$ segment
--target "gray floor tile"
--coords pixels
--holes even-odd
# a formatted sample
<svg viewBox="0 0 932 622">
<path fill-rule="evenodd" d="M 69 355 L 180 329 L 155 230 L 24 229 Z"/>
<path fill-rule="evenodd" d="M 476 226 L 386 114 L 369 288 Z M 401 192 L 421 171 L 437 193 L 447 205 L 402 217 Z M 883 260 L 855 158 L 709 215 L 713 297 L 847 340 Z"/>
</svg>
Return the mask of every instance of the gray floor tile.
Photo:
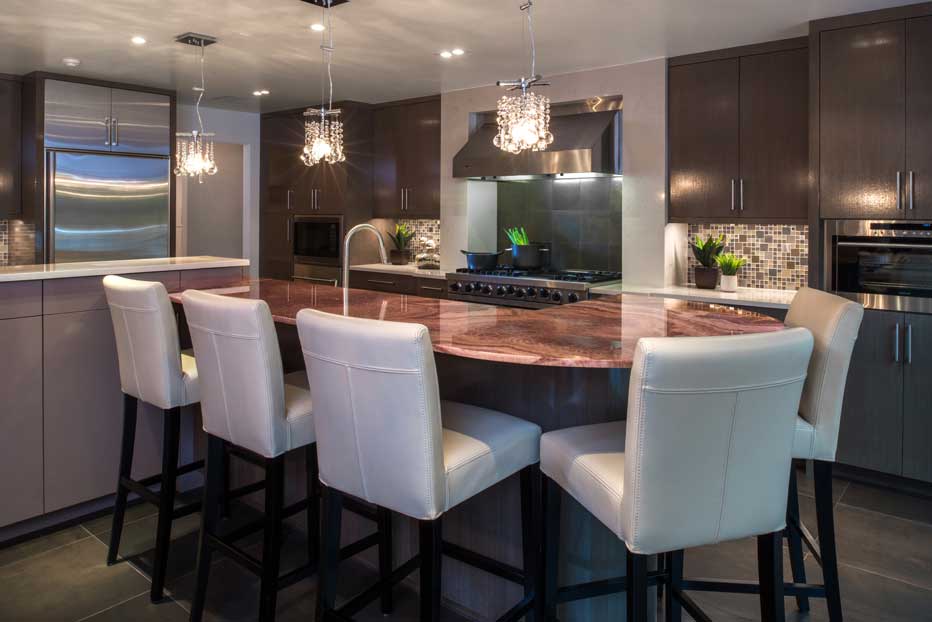
<svg viewBox="0 0 932 622">
<path fill-rule="evenodd" d="M 193 514 L 173 521 L 167 571 L 166 575 L 168 580 L 191 572 L 195 569 L 198 537 L 200 525 L 200 514 Z M 157 525 L 157 514 L 124 524 L 119 553 L 120 558 L 130 561 L 151 577 L 153 567 Z M 110 534 L 109 530 L 97 536 L 105 544 L 109 542 Z"/>
<path fill-rule="evenodd" d="M 158 510 L 153 504 L 140 502 L 128 507 L 125 514 L 124 524 L 126 524 L 156 514 Z M 112 514 L 105 515 L 88 521 L 82 524 L 87 530 L 96 535 L 99 535 L 110 531 L 112 526 Z"/>
<path fill-rule="evenodd" d="M 90 615 L 148 590 L 150 582 L 127 564 L 106 565 L 106 547 L 94 538 L 87 538 L 66 546 L 10 564 L 0 569 L 0 591 L 4 595 L 0 602 L 0 620 L 16 620 L 20 622 L 35 620 L 45 622 L 75 620 Z"/>
<path fill-rule="evenodd" d="M 55 549 L 92 536 L 89 532 L 79 525 L 57 531 L 47 535 L 38 537 L 0 550 L 0 567 Z"/>
<path fill-rule="evenodd" d="M 932 524 L 932 499 L 918 497 L 876 487 L 852 482 L 841 499 L 841 503 L 847 505 L 879 512 L 906 519 Z"/>
<path fill-rule="evenodd" d="M 799 494 L 812 497 L 814 496 L 814 480 L 806 476 L 805 470 L 797 470 L 797 483 Z M 832 492 L 833 500 L 837 502 L 845 492 L 849 485 L 849 481 L 837 478 L 833 478 Z"/>
<path fill-rule="evenodd" d="M 107 609 L 82 621 L 83 622 L 186 622 L 188 618 L 188 613 L 174 601 L 167 599 L 157 604 L 150 603 L 148 592 L 146 593 Z"/>
</svg>

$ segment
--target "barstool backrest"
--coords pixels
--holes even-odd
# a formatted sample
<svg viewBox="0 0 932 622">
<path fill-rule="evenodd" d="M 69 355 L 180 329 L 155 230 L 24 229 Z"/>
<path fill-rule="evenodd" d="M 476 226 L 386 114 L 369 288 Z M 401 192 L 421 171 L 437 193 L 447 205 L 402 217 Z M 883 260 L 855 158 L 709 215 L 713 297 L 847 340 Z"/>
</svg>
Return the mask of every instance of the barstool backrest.
<svg viewBox="0 0 932 622">
<path fill-rule="evenodd" d="M 422 325 L 351 318 L 304 309 L 296 317 L 314 403 L 314 420 L 318 444 L 318 456 L 321 482 L 331 487 L 409 516 L 435 516 L 444 510 L 445 502 L 440 399 L 435 362 L 428 330 Z"/>
<path fill-rule="evenodd" d="M 268 458 L 279 456 L 287 450 L 287 432 L 284 419 L 284 376 L 278 340 L 269 308 L 264 301 L 240 299 L 192 290 L 183 292 L 182 299 L 197 361 L 201 390 L 201 407 L 204 431 Z"/>
<path fill-rule="evenodd" d="M 834 461 L 837 448 L 843 400 L 850 362 L 864 312 L 862 305 L 838 296 L 806 287 L 797 291 L 785 320 L 787 327 L 805 327 L 814 335 L 814 348 L 798 414 L 814 427 L 815 433 L 812 438 L 813 445 L 808 453 L 813 459 Z"/>
<path fill-rule="evenodd" d="M 176 320 L 165 286 L 161 283 L 135 280 L 109 274 L 102 280 L 111 315 L 116 343 L 122 392 L 163 409 L 168 409 L 178 405 L 183 401 L 184 390 L 179 341 Z"/>
<path fill-rule="evenodd" d="M 629 549 L 637 553 L 652 554 L 778 531 L 784 527 L 793 438 L 799 401 L 812 347 L 812 335 L 802 328 L 754 335 L 688 338 L 644 338 L 638 342 L 630 382 L 626 425 L 622 528 Z"/>
</svg>

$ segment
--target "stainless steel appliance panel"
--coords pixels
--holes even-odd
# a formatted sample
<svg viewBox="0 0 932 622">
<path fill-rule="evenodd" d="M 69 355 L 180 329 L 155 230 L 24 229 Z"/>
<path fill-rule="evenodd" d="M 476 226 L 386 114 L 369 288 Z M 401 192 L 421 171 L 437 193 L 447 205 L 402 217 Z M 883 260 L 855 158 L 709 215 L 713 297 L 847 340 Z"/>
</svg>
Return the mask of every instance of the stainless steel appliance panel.
<svg viewBox="0 0 932 622">
<path fill-rule="evenodd" d="M 169 256 L 170 160 L 166 158 L 48 152 L 48 193 L 50 262 L 91 261 L 161 257 Z"/>
<path fill-rule="evenodd" d="M 92 85 L 52 80 L 45 80 L 45 149 L 76 149 L 102 151 L 110 151 L 111 89 Z"/>
<path fill-rule="evenodd" d="M 170 156 L 171 141 L 170 124 L 170 100 L 168 96 L 127 90 L 111 89 L 111 152 L 159 155 Z"/>
</svg>

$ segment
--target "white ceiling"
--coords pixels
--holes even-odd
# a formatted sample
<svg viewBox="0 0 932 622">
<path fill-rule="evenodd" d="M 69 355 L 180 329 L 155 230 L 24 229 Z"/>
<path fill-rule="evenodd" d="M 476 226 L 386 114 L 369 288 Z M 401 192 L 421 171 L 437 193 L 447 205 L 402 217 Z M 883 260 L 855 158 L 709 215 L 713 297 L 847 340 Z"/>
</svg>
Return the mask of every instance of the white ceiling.
<svg viewBox="0 0 932 622">
<path fill-rule="evenodd" d="M 263 111 L 303 106 L 319 99 L 321 68 L 319 36 L 307 27 L 321 18 L 320 8 L 295 0 L 0 0 L 0 72 L 18 74 L 44 70 L 177 89 L 183 101 L 190 99 L 195 76 L 195 48 L 174 43 L 174 36 L 187 30 L 216 36 L 221 41 L 207 49 L 208 105 L 222 108 Z M 519 0 L 352 0 L 333 9 L 335 42 L 334 71 L 335 98 L 381 102 L 482 85 L 528 73 Z M 903 4 L 903 0 L 536 0 L 534 9 L 538 48 L 538 69 L 544 76 L 802 35 L 811 19 Z M 468 52 L 462 57 L 442 61 L 437 52 L 459 46 Z M 77 57 L 83 62 L 77 70 L 62 66 L 62 57 Z M 250 93 L 263 87 L 272 93 L 261 102 Z M 132 35 L 143 35 L 149 43 L 138 47 L 129 42 Z"/>
</svg>

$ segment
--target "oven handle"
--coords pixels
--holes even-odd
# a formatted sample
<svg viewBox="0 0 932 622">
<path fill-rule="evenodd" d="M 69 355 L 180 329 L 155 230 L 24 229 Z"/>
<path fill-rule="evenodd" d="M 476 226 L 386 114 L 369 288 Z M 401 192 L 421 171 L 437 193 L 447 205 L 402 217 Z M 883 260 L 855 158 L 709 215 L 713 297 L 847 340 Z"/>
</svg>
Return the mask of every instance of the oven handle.
<svg viewBox="0 0 932 622">
<path fill-rule="evenodd" d="M 302 276 L 295 276 L 292 278 L 303 280 L 325 283 L 333 285 L 336 288 L 338 284 L 338 279 L 330 279 L 314 277 Z"/>
<path fill-rule="evenodd" d="M 932 250 L 932 241 L 928 244 L 891 243 L 855 242 L 847 242 L 844 241 L 836 243 L 836 246 L 855 247 L 862 247 L 879 248 L 883 247 L 906 248 L 925 249 Z"/>
</svg>

